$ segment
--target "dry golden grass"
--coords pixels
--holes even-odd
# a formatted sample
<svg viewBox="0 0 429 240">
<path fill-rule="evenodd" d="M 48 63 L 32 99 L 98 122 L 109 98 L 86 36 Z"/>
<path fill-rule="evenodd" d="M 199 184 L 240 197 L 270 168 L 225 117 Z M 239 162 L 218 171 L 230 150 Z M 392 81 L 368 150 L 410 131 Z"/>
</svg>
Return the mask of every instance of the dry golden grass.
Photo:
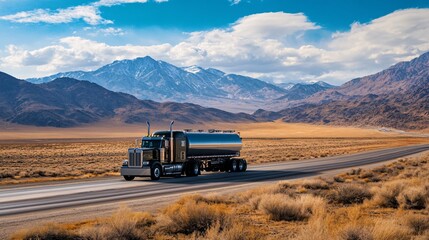
<svg viewBox="0 0 429 240">
<path fill-rule="evenodd" d="M 353 153 L 378 149 L 423 143 L 427 143 L 429 139 L 417 138 L 312 138 L 290 139 L 282 139 L 244 139 L 243 143 L 244 145 L 242 152 L 243 157 L 247 159 L 251 163 L 262 163 L 288 161 L 331 156 Z"/>
<path fill-rule="evenodd" d="M 283 220 L 288 221 L 302 221 L 307 219 L 314 214 L 321 213 L 325 211 L 325 206 L 326 204 L 324 198 L 317 197 L 310 195 L 301 195 L 295 198 L 290 197 L 286 195 L 280 194 L 267 194 L 262 196 L 259 204 L 259 208 L 268 215 L 270 219 L 277 221 Z"/>
<path fill-rule="evenodd" d="M 94 176 L 117 175 L 122 161 L 127 157 L 126 152 L 128 148 L 135 146 L 135 138 L 145 134 L 145 125 L 128 125 L 112 122 L 108 122 L 92 126 L 62 129 L 54 128 L 41 128 L 12 125 L 0 125 L 0 184 L 31 182 L 94 177 Z M 177 129 L 193 127 L 206 129 L 215 127 L 239 130 L 244 138 L 242 156 L 247 159 L 250 164 L 286 161 L 324 157 L 370 150 L 429 142 L 428 138 L 404 137 L 405 135 L 392 132 L 381 132 L 374 129 L 367 129 L 348 127 L 339 127 L 303 124 L 293 124 L 278 122 L 269 122 L 267 123 L 229 124 L 217 123 L 209 123 L 205 126 L 196 126 L 176 125 Z M 155 122 L 152 130 L 163 129 L 168 126 L 157 126 Z"/>
<path fill-rule="evenodd" d="M 321 178 L 291 182 L 285 181 L 240 193 L 223 196 L 217 195 L 194 195 L 186 196 L 152 216 L 147 213 L 141 213 L 122 208 L 110 218 L 92 221 L 88 224 L 78 222 L 66 225 L 52 225 L 37 227 L 14 236 L 15 239 L 28 239 L 28 236 L 60 236 L 64 239 L 70 238 L 79 239 L 251 239 L 337 239 L 394 240 L 429 239 L 429 208 L 427 204 L 429 199 L 429 153 L 419 157 L 402 159 L 387 165 L 367 170 L 355 169 L 331 178 Z M 370 181 L 371 178 L 378 178 L 378 181 Z M 335 181 L 340 178 L 344 181 Z M 423 206 L 421 199 L 425 200 Z"/>
<path fill-rule="evenodd" d="M 217 224 L 219 229 L 224 229 L 231 225 L 232 221 L 230 212 L 225 204 L 220 203 L 216 204 L 208 204 L 212 200 L 202 201 L 200 196 L 196 197 L 190 196 L 188 197 L 184 197 L 176 203 L 169 206 L 163 211 L 163 217 L 162 226 L 160 226 L 160 230 L 172 234 L 179 234 L 177 233 L 187 234 L 196 233 L 201 234 L 205 233 L 208 229 Z"/>
<path fill-rule="evenodd" d="M 372 198 L 372 194 L 369 190 L 366 185 L 354 184 L 343 184 L 339 186 L 338 186 L 336 190 L 334 191 L 333 198 L 337 203 L 346 205 L 351 204 L 359 204 L 363 203 L 366 199 L 370 199 Z"/>
<path fill-rule="evenodd" d="M 126 158 L 126 152 L 128 148 L 134 146 L 132 140 L 116 139 L 111 140 L 87 142 L 64 142 L 52 143 L 0 144 L 0 183 L 30 182 L 35 181 L 44 181 L 61 179 L 86 178 L 96 176 L 110 175 L 117 174 L 121 164 L 121 160 Z"/>
<path fill-rule="evenodd" d="M 47 140 L 22 142 L 0 142 L 0 184 L 46 181 L 68 179 L 87 178 L 96 176 L 117 175 L 123 159 L 127 157 L 126 153 L 128 148 L 135 146 L 135 139 L 79 139 Z M 326 139 L 243 139 L 243 145 L 242 156 L 247 159 L 250 164 L 286 161 L 331 156 L 383 148 L 421 143 L 428 140 L 420 138 L 385 138 L 363 139 L 356 138 L 344 139 L 330 138 Z"/>
</svg>

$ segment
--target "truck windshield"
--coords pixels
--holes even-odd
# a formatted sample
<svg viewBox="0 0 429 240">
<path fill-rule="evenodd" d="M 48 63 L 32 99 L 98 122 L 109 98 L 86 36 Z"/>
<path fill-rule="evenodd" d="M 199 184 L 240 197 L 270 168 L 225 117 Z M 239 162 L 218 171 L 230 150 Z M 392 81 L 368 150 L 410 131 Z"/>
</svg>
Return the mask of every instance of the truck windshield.
<svg viewBox="0 0 429 240">
<path fill-rule="evenodd" d="M 161 142 L 160 140 L 143 140 L 142 143 L 142 148 L 160 148 Z"/>
</svg>

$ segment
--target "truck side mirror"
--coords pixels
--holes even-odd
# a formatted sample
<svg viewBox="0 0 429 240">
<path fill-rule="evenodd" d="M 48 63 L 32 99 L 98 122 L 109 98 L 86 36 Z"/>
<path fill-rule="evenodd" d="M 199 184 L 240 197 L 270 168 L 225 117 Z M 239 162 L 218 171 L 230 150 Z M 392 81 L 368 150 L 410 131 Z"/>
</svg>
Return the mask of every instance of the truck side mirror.
<svg viewBox="0 0 429 240">
<path fill-rule="evenodd" d="M 167 140 L 165 140 L 164 143 L 165 148 L 168 148 L 169 146 L 169 141 Z"/>
</svg>

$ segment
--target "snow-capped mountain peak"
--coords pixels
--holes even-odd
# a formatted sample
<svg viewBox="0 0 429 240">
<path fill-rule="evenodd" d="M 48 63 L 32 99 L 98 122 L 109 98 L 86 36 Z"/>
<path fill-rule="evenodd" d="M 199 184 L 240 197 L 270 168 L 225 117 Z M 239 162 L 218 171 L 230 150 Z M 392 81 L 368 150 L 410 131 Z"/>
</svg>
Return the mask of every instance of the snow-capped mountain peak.
<svg viewBox="0 0 429 240">
<path fill-rule="evenodd" d="M 254 107 L 257 103 L 263 104 L 267 101 L 275 99 L 284 95 L 286 90 L 263 81 L 249 77 L 233 74 L 226 74 L 219 70 L 211 68 L 205 69 L 198 66 L 193 66 L 181 68 L 163 61 L 158 61 L 148 56 L 131 60 L 117 60 L 94 71 L 81 71 L 61 73 L 42 78 L 32 79 L 27 80 L 34 83 L 42 83 L 51 81 L 59 77 L 68 77 L 93 82 L 106 88 L 113 91 L 129 93 L 141 99 L 147 99 L 158 101 L 190 102 L 210 107 L 224 107 L 223 109 L 231 110 L 231 106 L 236 112 L 239 104 L 246 105 L 250 103 Z M 252 112 L 256 109 L 251 109 Z"/>
</svg>

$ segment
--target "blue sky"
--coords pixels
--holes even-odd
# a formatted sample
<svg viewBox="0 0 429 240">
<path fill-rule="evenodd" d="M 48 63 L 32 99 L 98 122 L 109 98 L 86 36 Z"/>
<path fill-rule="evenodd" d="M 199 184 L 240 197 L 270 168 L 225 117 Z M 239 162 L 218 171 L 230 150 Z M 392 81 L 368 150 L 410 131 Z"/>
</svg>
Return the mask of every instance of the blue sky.
<svg viewBox="0 0 429 240">
<path fill-rule="evenodd" d="M 429 2 L 413 0 L 346 1 L 342 0 L 244 0 L 240 1 L 216 0 L 109 0 L 90 1 L 76 0 L 71 1 L 49 0 L 32 1 L 28 0 L 0 1 L 0 70 L 22 78 L 47 75 L 62 71 L 95 69 L 114 60 L 130 58 L 147 55 L 181 66 L 194 65 L 217 68 L 229 72 L 244 74 L 275 82 L 317 81 L 322 80 L 338 85 L 352 78 L 376 72 L 399 61 L 408 60 L 429 50 Z"/>
</svg>

